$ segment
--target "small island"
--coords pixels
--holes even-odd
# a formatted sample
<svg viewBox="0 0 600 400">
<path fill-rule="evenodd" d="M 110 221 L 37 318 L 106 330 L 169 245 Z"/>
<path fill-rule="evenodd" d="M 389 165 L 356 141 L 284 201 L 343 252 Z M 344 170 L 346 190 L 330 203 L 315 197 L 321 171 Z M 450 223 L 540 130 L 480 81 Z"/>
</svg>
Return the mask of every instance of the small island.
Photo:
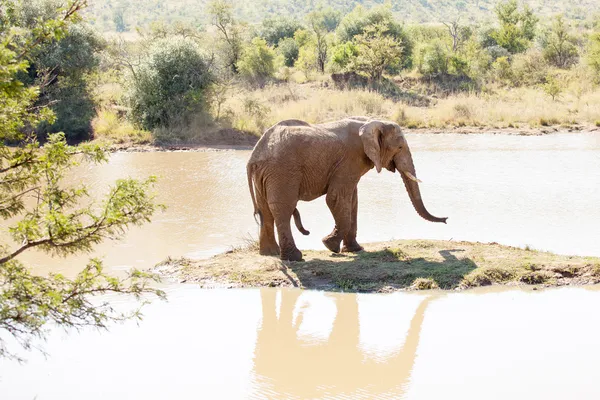
<svg viewBox="0 0 600 400">
<path fill-rule="evenodd" d="M 399 240 L 387 242 L 366 244 L 363 252 L 337 254 L 327 251 L 303 250 L 304 262 L 285 262 L 275 257 L 260 256 L 254 244 L 232 250 L 205 260 L 196 260 L 168 258 L 151 269 L 166 278 L 182 282 L 197 283 L 206 288 L 275 287 L 294 287 L 319 290 L 353 292 L 390 292 L 402 290 L 427 290 L 431 289 L 458 290 L 489 285 L 532 285 L 543 287 L 554 286 L 595 284 L 600 282 L 600 257 L 565 256 L 531 249 L 506 246 L 495 243 L 429 240 Z"/>
</svg>

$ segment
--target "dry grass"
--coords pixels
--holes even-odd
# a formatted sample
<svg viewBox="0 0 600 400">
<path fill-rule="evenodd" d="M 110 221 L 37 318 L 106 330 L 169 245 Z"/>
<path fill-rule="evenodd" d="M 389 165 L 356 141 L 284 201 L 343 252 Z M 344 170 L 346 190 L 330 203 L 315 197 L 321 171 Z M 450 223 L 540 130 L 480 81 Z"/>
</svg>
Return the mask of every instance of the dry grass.
<svg viewBox="0 0 600 400">
<path fill-rule="evenodd" d="M 229 118 L 234 128 L 260 134 L 268 126 L 285 119 L 299 119 L 314 123 L 338 119 L 353 115 L 363 115 L 394 120 L 408 128 L 433 128 L 437 129 L 463 127 L 492 128 L 538 128 L 546 126 L 580 126 L 591 127 L 600 122 L 600 89 L 590 90 L 582 93 L 574 88 L 568 90 L 555 102 L 540 89 L 532 88 L 503 89 L 499 88 L 490 93 L 463 93 L 433 100 L 430 106 L 420 107 L 389 99 L 378 93 L 365 90 L 337 90 L 314 83 L 304 84 L 287 84 L 270 86 L 259 90 L 240 92 L 226 103 Z M 257 106 L 250 109 L 244 105 L 250 102 Z"/>
<path fill-rule="evenodd" d="M 550 286 L 572 284 L 591 284 L 600 282 L 600 258 L 561 256 L 550 253 L 491 244 L 462 242 L 414 240 L 404 240 L 366 245 L 366 251 L 356 254 L 334 254 L 324 251 L 304 251 L 305 262 L 282 262 L 278 258 L 259 256 L 255 248 L 248 250 L 239 249 L 198 262 L 183 259 L 166 261 L 156 266 L 154 271 L 187 282 L 197 282 L 206 287 L 238 287 L 293 286 L 312 289 L 375 292 L 384 292 L 398 290 L 456 289 L 497 284 L 530 284 Z"/>
<path fill-rule="evenodd" d="M 118 116 L 117 111 L 108 109 L 104 109 L 99 111 L 97 115 L 92 122 L 92 127 L 95 139 L 106 140 L 112 143 L 123 144 L 131 144 L 135 145 L 152 143 L 155 140 L 150 132 L 135 128 L 130 122 Z"/>
</svg>

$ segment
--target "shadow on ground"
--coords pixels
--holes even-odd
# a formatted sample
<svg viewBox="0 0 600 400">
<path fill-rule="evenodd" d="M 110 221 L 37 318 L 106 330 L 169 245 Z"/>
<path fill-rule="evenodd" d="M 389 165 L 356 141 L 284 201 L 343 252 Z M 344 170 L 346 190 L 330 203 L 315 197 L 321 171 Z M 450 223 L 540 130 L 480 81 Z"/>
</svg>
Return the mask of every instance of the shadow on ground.
<svg viewBox="0 0 600 400">
<path fill-rule="evenodd" d="M 445 289 L 457 287 L 466 275 L 477 268 L 476 262 L 468 258 L 459 258 L 455 255 L 465 251 L 459 248 L 438 251 L 441 260 L 422 257 L 410 257 L 400 249 L 387 248 L 379 251 L 365 251 L 354 254 L 332 254 L 328 259 L 318 258 L 309 258 L 304 262 L 297 262 L 287 263 L 287 267 L 294 273 L 299 281 L 295 284 L 304 288 L 323 289 L 331 289 L 336 287 L 345 291 L 385 291 L 386 288 L 397 289 L 412 287 L 420 289 L 430 289 L 438 287 Z"/>
</svg>

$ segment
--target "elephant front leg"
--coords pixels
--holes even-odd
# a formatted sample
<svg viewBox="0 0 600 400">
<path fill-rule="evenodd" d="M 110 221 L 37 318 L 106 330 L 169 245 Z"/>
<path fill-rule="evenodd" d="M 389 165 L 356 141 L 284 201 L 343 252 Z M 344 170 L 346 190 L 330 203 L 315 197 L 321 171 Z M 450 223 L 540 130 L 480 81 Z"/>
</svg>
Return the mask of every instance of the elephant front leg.
<svg viewBox="0 0 600 400">
<path fill-rule="evenodd" d="M 345 188 L 330 188 L 326 196 L 326 202 L 335 220 L 335 226 L 333 231 L 322 240 L 325 246 L 331 251 L 339 254 L 341 241 L 350 233 L 352 226 L 352 190 L 349 191 Z"/>
<path fill-rule="evenodd" d="M 356 240 L 357 230 L 357 213 L 358 203 L 357 192 L 357 188 L 355 188 L 352 197 L 351 225 L 350 229 L 346 235 L 343 240 L 343 245 L 342 252 L 356 252 L 364 250 L 362 246 L 360 246 Z"/>
</svg>

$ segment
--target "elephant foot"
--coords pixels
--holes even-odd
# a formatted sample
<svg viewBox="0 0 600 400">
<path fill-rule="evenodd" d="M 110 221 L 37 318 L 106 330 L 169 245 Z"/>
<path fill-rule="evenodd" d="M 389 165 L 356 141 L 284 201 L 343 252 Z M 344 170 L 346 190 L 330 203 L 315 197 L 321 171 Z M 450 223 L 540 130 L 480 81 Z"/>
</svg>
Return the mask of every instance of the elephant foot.
<svg viewBox="0 0 600 400">
<path fill-rule="evenodd" d="M 276 256 L 280 255 L 280 249 L 278 245 L 274 244 L 275 245 L 265 246 L 261 246 L 259 250 L 259 254 L 265 256 Z"/>
<path fill-rule="evenodd" d="M 361 246 L 355 241 L 351 242 L 346 244 L 346 242 L 342 248 L 342 252 L 359 252 L 364 250 L 365 249 Z"/>
<path fill-rule="evenodd" d="M 283 252 L 281 254 L 281 260 L 288 261 L 304 261 L 302 253 L 297 249 L 292 249 L 294 250 Z"/>
<path fill-rule="evenodd" d="M 341 240 L 334 236 L 329 235 L 331 236 L 324 237 L 322 241 L 325 246 L 331 251 L 334 253 L 339 253 L 340 251 L 340 246 Z"/>
</svg>

